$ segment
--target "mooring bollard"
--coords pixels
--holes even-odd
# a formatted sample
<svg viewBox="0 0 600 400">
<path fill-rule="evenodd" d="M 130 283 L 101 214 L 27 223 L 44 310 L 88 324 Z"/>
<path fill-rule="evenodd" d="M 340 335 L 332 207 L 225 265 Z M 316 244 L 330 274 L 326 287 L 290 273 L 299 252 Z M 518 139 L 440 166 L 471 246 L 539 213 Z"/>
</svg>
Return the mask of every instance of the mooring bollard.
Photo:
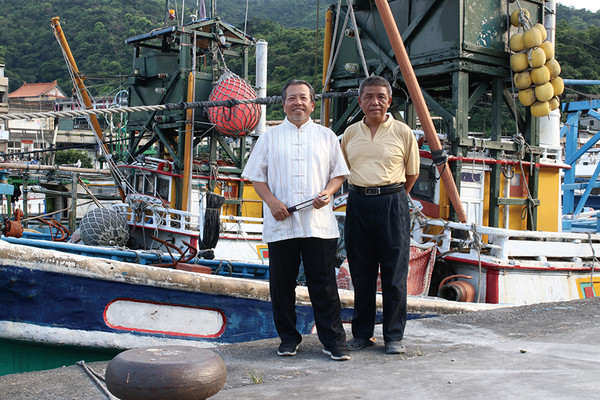
<svg viewBox="0 0 600 400">
<path fill-rule="evenodd" d="M 227 375 L 225 363 L 217 354 L 209 350 L 188 346 L 165 346 L 161 347 L 148 347 L 129 350 L 119 354 L 108 363 L 105 377 L 107 386 L 110 392 L 122 400 L 199 400 L 206 399 L 219 391 L 225 383 Z"/>
</svg>

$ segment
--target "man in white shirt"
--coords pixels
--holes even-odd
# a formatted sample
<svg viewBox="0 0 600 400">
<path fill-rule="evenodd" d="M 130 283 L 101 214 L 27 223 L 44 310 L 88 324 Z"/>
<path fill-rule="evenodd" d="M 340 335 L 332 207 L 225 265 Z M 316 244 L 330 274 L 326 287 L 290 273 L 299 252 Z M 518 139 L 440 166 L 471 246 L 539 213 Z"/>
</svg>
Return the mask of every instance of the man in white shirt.
<svg viewBox="0 0 600 400">
<path fill-rule="evenodd" d="M 350 358 L 345 346 L 345 335 L 340 316 L 341 309 L 335 276 L 334 258 L 339 234 L 331 203 L 331 196 L 338 190 L 349 173 L 336 136 L 330 129 L 314 123 L 310 117 L 315 105 L 314 89 L 307 81 L 291 80 L 282 89 L 283 105 L 286 117 L 283 123 L 265 132 L 258 140 L 251 154 L 242 176 L 252 181 L 256 192 L 264 202 L 263 240 L 269 244 L 270 290 L 275 326 L 281 339 L 278 354 L 282 356 L 294 356 L 302 337 L 296 328 L 295 297 L 296 280 L 301 258 L 303 263 L 318 335 L 324 347 L 323 352 L 335 360 L 346 360 Z M 290 207 L 306 202 L 309 206 L 292 212 Z"/>
</svg>

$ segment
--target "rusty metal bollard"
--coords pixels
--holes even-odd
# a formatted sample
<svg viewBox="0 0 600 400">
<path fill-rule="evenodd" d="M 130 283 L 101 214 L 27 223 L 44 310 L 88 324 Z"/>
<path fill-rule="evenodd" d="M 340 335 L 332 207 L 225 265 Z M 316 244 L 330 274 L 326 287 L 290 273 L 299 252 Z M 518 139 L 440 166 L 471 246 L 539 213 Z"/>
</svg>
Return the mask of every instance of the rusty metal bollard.
<svg viewBox="0 0 600 400">
<path fill-rule="evenodd" d="M 226 367 L 222 359 L 215 353 L 209 350 L 188 346 L 163 346 L 161 347 L 151 347 L 128 350 L 119 354 L 108 363 L 105 379 L 107 387 L 112 394 L 123 400 L 202 400 L 214 395 L 222 388 L 225 383 L 227 374 Z"/>
</svg>

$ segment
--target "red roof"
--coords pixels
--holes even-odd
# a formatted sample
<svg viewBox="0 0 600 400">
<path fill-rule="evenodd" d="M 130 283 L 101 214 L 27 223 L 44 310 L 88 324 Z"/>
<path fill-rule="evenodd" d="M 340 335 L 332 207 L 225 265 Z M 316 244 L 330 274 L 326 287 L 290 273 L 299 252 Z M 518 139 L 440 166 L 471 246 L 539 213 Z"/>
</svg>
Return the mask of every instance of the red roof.
<svg viewBox="0 0 600 400">
<path fill-rule="evenodd" d="M 58 86 L 57 81 L 46 83 L 25 83 L 18 89 L 8 95 L 8 99 L 22 99 L 26 98 L 39 97 L 66 98 L 66 97 L 62 91 Z"/>
</svg>

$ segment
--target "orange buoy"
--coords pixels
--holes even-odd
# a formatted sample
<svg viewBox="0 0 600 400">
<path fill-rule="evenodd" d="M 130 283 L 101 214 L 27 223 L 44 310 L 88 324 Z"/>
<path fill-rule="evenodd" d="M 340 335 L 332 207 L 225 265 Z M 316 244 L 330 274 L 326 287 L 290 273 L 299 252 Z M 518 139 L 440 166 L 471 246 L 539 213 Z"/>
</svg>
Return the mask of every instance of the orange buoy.
<svg viewBox="0 0 600 400">
<path fill-rule="evenodd" d="M 555 53 L 554 50 L 554 45 L 552 42 L 548 41 L 544 41 L 539 47 L 543 49 L 546 56 L 546 61 L 547 61 L 553 58 Z"/>
<path fill-rule="evenodd" d="M 217 131 L 223 134 L 233 136 L 242 136 L 252 131 L 258 123 L 260 118 L 260 105 L 253 103 L 240 104 L 230 107 L 226 106 L 210 107 L 208 111 L 209 121 L 214 124 Z M 236 100 L 257 99 L 256 93 L 252 87 L 244 80 L 230 71 L 226 71 L 218 80 L 209 97 L 209 101 L 220 101 L 232 99 Z"/>
<path fill-rule="evenodd" d="M 545 65 L 538 68 L 536 68 L 532 69 L 531 73 L 531 77 L 532 81 L 535 85 L 541 85 L 549 81 L 551 76 L 550 70 L 549 70 Z"/>
<path fill-rule="evenodd" d="M 526 88 L 528 89 L 520 90 L 518 93 L 518 98 L 522 105 L 528 107 L 526 106 L 530 106 L 535 103 L 536 100 L 534 88 Z"/>
<path fill-rule="evenodd" d="M 548 115 L 551 111 L 550 103 L 547 101 L 536 101 L 533 105 L 532 103 L 530 110 L 531 110 L 531 114 L 536 117 L 543 117 Z"/>
<path fill-rule="evenodd" d="M 561 69 L 560 65 L 556 59 L 552 58 L 545 63 L 545 67 L 550 71 L 550 78 L 554 78 L 558 77 L 561 71 Z"/>
</svg>

